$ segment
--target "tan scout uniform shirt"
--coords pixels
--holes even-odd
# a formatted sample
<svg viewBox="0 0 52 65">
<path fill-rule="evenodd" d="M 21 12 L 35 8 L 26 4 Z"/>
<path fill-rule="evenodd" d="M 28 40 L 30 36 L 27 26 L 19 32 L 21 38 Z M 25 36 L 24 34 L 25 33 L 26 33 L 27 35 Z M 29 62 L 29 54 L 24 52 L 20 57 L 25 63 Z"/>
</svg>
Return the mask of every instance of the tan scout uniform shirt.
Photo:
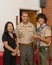
<svg viewBox="0 0 52 65">
<path fill-rule="evenodd" d="M 49 36 L 51 36 L 51 28 L 47 26 L 45 27 L 44 28 L 42 31 L 41 37 L 45 38 Z M 43 43 L 45 42 L 40 42 L 40 46 L 49 46 L 49 45 L 51 42 L 51 40 L 49 44 Z"/>
<path fill-rule="evenodd" d="M 33 42 L 32 35 L 35 34 L 35 29 L 33 25 L 33 23 L 32 25 L 29 21 L 27 25 L 23 24 L 23 22 L 21 23 L 18 25 L 17 24 L 16 32 L 17 36 L 19 39 L 19 43 L 24 44 L 32 43 Z"/>
</svg>

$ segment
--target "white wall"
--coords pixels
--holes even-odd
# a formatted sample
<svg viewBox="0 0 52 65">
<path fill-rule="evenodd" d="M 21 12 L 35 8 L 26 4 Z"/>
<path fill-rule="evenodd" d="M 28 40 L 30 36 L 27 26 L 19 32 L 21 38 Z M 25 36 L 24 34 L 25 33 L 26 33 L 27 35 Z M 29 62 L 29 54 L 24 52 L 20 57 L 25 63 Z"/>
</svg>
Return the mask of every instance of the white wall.
<svg viewBox="0 0 52 65">
<path fill-rule="evenodd" d="M 7 21 L 12 21 L 13 22 L 15 27 L 16 27 L 16 16 L 19 16 L 19 10 L 21 9 L 25 9 L 38 10 L 40 9 L 39 4 L 39 0 L 0 0 L 0 50 L 3 50 L 2 35 L 4 28 L 4 26 Z M 19 19 L 18 17 L 18 21 L 19 23 Z"/>
</svg>

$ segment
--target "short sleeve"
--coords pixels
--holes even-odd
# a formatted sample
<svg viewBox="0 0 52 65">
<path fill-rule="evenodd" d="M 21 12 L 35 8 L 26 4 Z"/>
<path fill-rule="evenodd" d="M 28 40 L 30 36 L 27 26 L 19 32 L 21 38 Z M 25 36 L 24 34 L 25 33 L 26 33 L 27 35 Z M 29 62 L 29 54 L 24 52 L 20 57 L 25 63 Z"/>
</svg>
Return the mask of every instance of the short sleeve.
<svg viewBox="0 0 52 65">
<path fill-rule="evenodd" d="M 51 36 L 51 28 L 49 27 L 48 26 L 45 30 L 45 37 L 50 36 Z"/>
<path fill-rule="evenodd" d="M 14 38 L 17 38 L 16 34 L 14 32 Z"/>
<path fill-rule="evenodd" d="M 2 42 L 7 41 L 8 41 L 7 35 L 5 34 L 3 34 L 2 38 Z"/>
<path fill-rule="evenodd" d="M 17 25 L 15 32 L 18 39 L 19 37 L 19 30 Z"/>
</svg>

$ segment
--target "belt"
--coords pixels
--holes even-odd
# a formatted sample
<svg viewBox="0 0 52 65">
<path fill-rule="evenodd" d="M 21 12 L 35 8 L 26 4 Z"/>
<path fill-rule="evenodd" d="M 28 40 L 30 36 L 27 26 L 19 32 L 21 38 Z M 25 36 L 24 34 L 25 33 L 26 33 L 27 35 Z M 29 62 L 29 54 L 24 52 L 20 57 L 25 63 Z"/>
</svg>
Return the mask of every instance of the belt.
<svg viewBox="0 0 52 65">
<path fill-rule="evenodd" d="M 49 48 L 51 46 L 40 46 L 40 48 Z"/>
<path fill-rule="evenodd" d="M 27 44 L 23 43 L 19 43 L 19 45 L 28 46 L 32 46 L 34 44 L 30 43 Z"/>
</svg>

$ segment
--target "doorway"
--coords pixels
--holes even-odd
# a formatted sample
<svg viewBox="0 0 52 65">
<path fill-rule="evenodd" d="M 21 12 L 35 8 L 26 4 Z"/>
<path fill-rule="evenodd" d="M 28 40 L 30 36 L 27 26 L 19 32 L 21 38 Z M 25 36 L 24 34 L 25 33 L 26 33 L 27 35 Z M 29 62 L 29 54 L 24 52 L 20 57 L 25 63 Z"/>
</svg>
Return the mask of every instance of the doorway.
<svg viewBox="0 0 52 65">
<path fill-rule="evenodd" d="M 21 15 L 22 11 L 27 11 L 29 15 L 29 18 L 30 22 L 36 26 L 36 19 L 37 11 L 35 10 L 30 10 L 24 9 L 20 9 L 20 23 L 21 21 Z"/>
</svg>

